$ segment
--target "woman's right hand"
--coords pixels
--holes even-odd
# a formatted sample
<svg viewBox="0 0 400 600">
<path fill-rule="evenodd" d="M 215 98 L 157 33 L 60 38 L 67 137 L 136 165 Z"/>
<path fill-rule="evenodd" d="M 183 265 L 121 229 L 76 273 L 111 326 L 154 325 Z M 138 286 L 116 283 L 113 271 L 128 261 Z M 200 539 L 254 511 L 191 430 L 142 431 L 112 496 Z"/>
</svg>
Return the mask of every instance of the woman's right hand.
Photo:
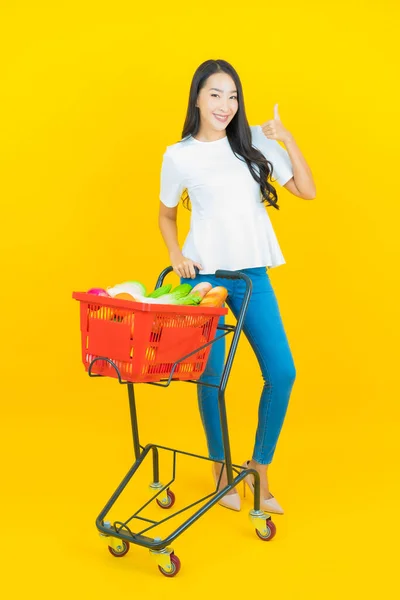
<svg viewBox="0 0 400 600">
<path fill-rule="evenodd" d="M 190 259 L 185 257 L 181 252 L 175 252 L 170 255 L 171 264 L 175 273 L 179 276 L 183 278 L 190 278 L 195 279 L 196 275 L 194 267 L 196 267 L 200 270 L 204 269 L 201 264 Z"/>
</svg>

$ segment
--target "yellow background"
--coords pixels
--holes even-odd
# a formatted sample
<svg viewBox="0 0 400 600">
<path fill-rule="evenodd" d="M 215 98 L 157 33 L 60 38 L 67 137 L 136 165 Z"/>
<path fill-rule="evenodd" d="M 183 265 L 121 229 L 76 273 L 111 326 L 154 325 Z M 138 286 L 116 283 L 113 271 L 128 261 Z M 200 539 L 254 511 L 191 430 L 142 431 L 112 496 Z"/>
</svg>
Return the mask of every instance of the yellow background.
<svg viewBox="0 0 400 600">
<path fill-rule="evenodd" d="M 394 1 L 252 3 L 175 2 L 164 5 L 123 2 L 46 3 L 14 2 L 1 9 L 1 250 L 2 485 L 1 530 L 4 597 L 83 598 L 186 596 L 235 597 L 240 594 L 280 598 L 394 597 L 397 578 L 393 575 L 398 547 L 398 511 L 399 409 L 398 378 L 399 304 L 398 93 L 397 87 L 399 7 Z M 180 140 L 192 75 L 201 61 L 220 57 L 232 63 L 241 77 L 250 125 L 271 119 L 276 102 L 284 125 L 293 133 L 314 174 L 318 199 L 306 202 L 278 187 L 281 210 L 268 209 L 288 264 L 270 271 L 297 368 L 297 379 L 270 475 L 271 488 L 287 514 L 274 517 L 278 536 L 268 545 L 258 540 L 248 520 L 249 498 L 239 514 L 217 506 L 173 543 L 183 567 L 176 580 L 162 578 L 147 551 L 135 546 L 124 559 L 112 559 L 97 535 L 93 521 L 133 461 L 126 389 L 113 380 L 89 379 L 80 361 L 79 308 L 71 292 L 138 278 L 150 288 L 169 260 L 157 228 L 160 165 L 165 147 Z M 205 454 L 206 450 L 193 385 L 176 384 L 165 390 L 143 385 L 137 388 L 142 443 L 154 442 Z M 243 337 L 228 388 L 227 402 L 233 457 L 237 463 L 251 456 L 261 382 L 257 363 Z M 211 488 L 209 465 L 184 459 L 178 468 L 177 507 Z M 189 222 L 189 213 L 180 209 L 179 225 L 182 241 Z M 138 479 L 139 487 L 148 482 L 144 472 Z M 124 503 L 129 511 L 136 491 Z"/>
</svg>

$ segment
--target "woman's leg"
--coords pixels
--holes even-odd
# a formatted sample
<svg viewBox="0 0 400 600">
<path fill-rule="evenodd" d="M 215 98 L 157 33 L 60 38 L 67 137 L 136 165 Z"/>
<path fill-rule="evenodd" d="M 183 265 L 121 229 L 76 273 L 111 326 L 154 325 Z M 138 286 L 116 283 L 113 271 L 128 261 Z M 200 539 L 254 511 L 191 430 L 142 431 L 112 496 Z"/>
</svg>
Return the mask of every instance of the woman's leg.
<svg viewBox="0 0 400 600">
<path fill-rule="evenodd" d="M 224 454 L 222 434 L 219 411 L 218 396 L 218 389 L 200 385 L 198 385 L 197 390 L 199 410 L 204 430 L 206 435 L 209 457 L 215 460 L 224 460 Z M 224 337 L 211 345 L 209 357 L 205 370 L 199 381 L 219 386 L 225 361 L 225 339 Z M 194 279 L 181 278 L 181 283 L 188 283 L 193 286 L 206 281 L 214 286 L 223 286 L 230 290 L 232 286 L 230 280 L 221 279 L 211 275 L 199 275 Z M 219 324 L 224 324 L 225 320 L 223 315 L 219 320 Z M 216 337 L 221 336 L 223 332 L 217 330 Z"/>
<path fill-rule="evenodd" d="M 224 454 L 222 432 L 220 420 L 218 397 L 218 389 L 208 387 L 204 385 L 198 385 L 197 390 L 199 410 L 207 440 L 209 457 L 215 460 L 224 460 Z M 223 370 L 225 359 L 225 338 L 223 338 L 212 344 L 208 360 L 204 372 L 198 381 L 219 386 Z M 221 316 L 219 320 L 220 325 L 225 324 L 225 317 Z M 216 337 L 220 336 L 223 332 L 217 330 Z"/>
<path fill-rule="evenodd" d="M 258 413 L 258 423 L 252 460 L 260 465 L 267 465 L 271 463 L 286 413 L 292 389 L 296 376 L 295 366 L 282 321 L 276 297 L 267 272 L 264 268 L 242 270 L 252 278 L 253 289 L 245 319 L 243 330 L 253 349 L 259 362 L 264 382 Z M 237 317 L 243 300 L 245 288 L 244 281 L 235 283 L 235 289 L 230 301 L 232 311 Z"/>
</svg>

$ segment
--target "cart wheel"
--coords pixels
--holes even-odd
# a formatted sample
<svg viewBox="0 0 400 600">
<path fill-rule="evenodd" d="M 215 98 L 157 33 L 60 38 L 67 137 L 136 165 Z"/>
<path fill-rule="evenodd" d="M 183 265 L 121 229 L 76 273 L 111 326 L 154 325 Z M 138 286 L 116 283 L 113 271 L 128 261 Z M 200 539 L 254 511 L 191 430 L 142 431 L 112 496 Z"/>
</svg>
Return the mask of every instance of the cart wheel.
<svg viewBox="0 0 400 600">
<path fill-rule="evenodd" d="M 121 539 L 122 544 L 122 548 L 120 551 L 116 550 L 110 546 L 108 546 L 109 552 L 115 557 L 121 557 L 127 554 L 129 550 L 130 546 L 129 542 L 122 540 Z"/>
<path fill-rule="evenodd" d="M 164 503 L 164 505 L 157 497 L 156 501 L 159 506 L 164 509 L 168 509 L 172 507 L 174 505 L 175 501 L 175 496 L 173 492 L 169 489 L 167 491 L 168 503 Z"/>
<path fill-rule="evenodd" d="M 266 521 L 266 530 L 267 530 L 265 535 L 259 532 L 261 531 L 257 530 L 255 530 L 257 535 L 260 539 L 264 541 L 268 541 L 272 540 L 276 533 L 276 527 L 272 520 L 268 519 Z"/>
<path fill-rule="evenodd" d="M 163 575 L 167 577 L 173 577 L 177 575 L 180 570 L 181 566 L 181 564 L 179 558 L 173 553 L 171 553 L 170 558 L 172 565 L 172 569 L 170 572 L 166 571 L 160 566 L 158 566 L 158 568 Z"/>
</svg>

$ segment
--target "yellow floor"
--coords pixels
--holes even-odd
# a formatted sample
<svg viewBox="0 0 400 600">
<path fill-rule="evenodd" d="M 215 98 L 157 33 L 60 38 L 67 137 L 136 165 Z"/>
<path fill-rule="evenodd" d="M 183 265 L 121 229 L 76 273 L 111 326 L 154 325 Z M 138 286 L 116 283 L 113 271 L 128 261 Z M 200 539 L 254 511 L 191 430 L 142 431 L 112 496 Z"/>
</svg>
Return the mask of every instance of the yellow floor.
<svg viewBox="0 0 400 600">
<path fill-rule="evenodd" d="M 396 433 L 394 425 L 374 423 L 373 414 L 369 423 L 343 422 L 338 414 L 332 420 L 307 423 L 307 415 L 299 419 L 301 383 L 292 398 L 293 409 L 289 411 L 270 475 L 272 491 L 286 510 L 286 515 L 272 517 L 278 529 L 275 539 L 268 543 L 258 540 L 247 516 L 252 504 L 247 494 L 240 514 L 217 505 L 172 544 L 183 565 L 178 576 L 171 581 L 159 574 L 154 560 L 144 548 L 132 547 L 125 558 L 113 558 L 96 532 L 94 520 L 132 463 L 132 454 L 126 388 L 111 380 L 90 379 L 79 369 L 76 378 L 67 382 L 54 378 L 42 386 L 44 394 L 55 393 L 46 415 L 37 413 L 32 405 L 25 415 L 18 410 L 18 400 L 28 399 L 29 388 L 15 389 L 14 409 L 7 418 L 3 450 L 14 459 L 4 464 L 9 484 L 3 493 L 2 528 L 2 563 L 8 588 L 7 598 L 60 598 L 158 597 L 161 592 L 187 597 L 251 594 L 281 598 L 393 598 L 396 560 L 390 549 L 396 538 L 398 499 L 397 462 L 389 460 Z M 177 383 L 167 390 L 142 385 L 136 387 L 143 444 L 151 441 L 203 454 L 206 449 L 191 385 Z M 178 459 L 177 481 L 172 487 L 177 497 L 177 509 L 212 490 L 209 464 L 184 457 Z M 124 519 L 148 497 L 149 465 L 144 465 L 111 514 L 111 518 Z M 233 458 L 239 463 L 248 457 L 254 416 L 250 410 L 248 424 L 232 425 Z M 162 473 L 169 474 L 169 458 L 162 454 Z M 180 521 L 175 519 L 161 533 L 171 532 Z M 165 511 L 154 507 L 147 515 L 166 515 Z M 235 390 L 231 394 L 233 422 Z M 385 587 L 393 591 L 388 595 L 380 595 Z"/>
</svg>

